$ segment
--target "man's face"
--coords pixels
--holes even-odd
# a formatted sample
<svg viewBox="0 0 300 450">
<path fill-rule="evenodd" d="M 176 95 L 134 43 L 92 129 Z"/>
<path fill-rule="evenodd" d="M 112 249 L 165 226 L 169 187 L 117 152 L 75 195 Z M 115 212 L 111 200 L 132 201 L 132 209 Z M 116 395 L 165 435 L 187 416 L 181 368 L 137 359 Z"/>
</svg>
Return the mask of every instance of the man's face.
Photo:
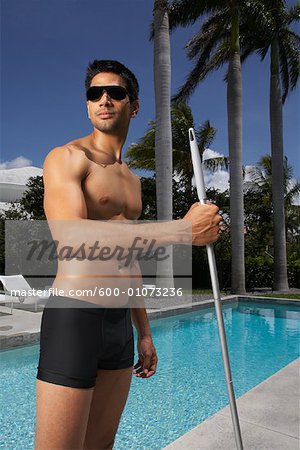
<svg viewBox="0 0 300 450">
<path fill-rule="evenodd" d="M 102 97 L 94 101 L 87 101 L 87 106 L 90 119 L 95 128 L 102 132 L 117 134 L 124 130 L 127 131 L 130 119 L 136 115 L 139 108 L 139 104 L 138 99 L 131 103 L 127 95 L 124 100 L 116 100 L 112 98 L 104 91 Z M 120 76 L 116 74 L 107 72 L 103 72 L 96 75 L 92 80 L 90 86 L 121 86 L 126 88 L 126 84 Z"/>
</svg>

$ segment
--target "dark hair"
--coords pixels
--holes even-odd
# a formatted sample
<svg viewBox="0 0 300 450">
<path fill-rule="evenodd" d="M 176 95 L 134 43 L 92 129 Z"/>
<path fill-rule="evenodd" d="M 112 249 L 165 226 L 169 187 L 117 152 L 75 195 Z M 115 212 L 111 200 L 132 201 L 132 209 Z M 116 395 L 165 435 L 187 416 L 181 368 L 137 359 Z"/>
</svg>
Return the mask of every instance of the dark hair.
<svg viewBox="0 0 300 450">
<path fill-rule="evenodd" d="M 129 97 L 131 102 L 137 99 L 139 94 L 139 85 L 137 80 L 135 76 L 129 69 L 119 62 L 114 60 L 95 60 L 89 63 L 87 70 L 85 82 L 85 86 L 86 90 L 89 88 L 92 80 L 98 73 L 105 72 L 111 72 L 119 75 L 125 82 Z"/>
</svg>

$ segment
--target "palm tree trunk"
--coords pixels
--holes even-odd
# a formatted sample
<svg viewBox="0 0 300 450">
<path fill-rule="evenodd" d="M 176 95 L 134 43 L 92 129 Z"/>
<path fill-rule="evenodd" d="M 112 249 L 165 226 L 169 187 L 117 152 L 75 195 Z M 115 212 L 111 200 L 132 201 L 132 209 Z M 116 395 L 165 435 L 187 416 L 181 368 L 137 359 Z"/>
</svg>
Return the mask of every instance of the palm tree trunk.
<svg viewBox="0 0 300 450">
<path fill-rule="evenodd" d="M 172 143 L 171 120 L 171 68 L 170 47 L 169 24 L 167 6 L 168 8 L 167 0 L 155 0 L 154 5 L 154 72 L 155 94 L 156 118 L 155 147 L 156 194 L 157 200 L 157 214 L 158 220 L 172 220 Z M 157 279 L 156 284 L 161 287 L 173 287 L 173 266 L 172 245 L 168 249 L 170 257 L 164 261 L 157 263 Z"/>
<path fill-rule="evenodd" d="M 229 64 L 227 88 L 227 104 L 228 126 L 229 154 L 230 184 L 230 216 L 232 256 L 231 271 L 232 276 L 231 283 L 231 287 L 232 293 L 239 294 L 245 293 L 244 237 L 244 211 L 243 188 L 242 157 L 242 88 L 241 67 L 239 41 L 239 25 L 238 10 L 233 5 L 233 13 L 231 33 L 231 54 Z"/>
<path fill-rule="evenodd" d="M 284 201 L 284 180 L 283 157 L 283 132 L 282 109 L 281 87 L 279 77 L 279 50 L 277 40 L 274 40 L 271 45 L 271 68 L 270 91 L 270 125 L 271 139 L 272 161 L 272 194 L 273 214 L 274 236 L 274 289 L 280 291 L 285 291 L 289 289 L 287 273 L 286 239 Z"/>
</svg>

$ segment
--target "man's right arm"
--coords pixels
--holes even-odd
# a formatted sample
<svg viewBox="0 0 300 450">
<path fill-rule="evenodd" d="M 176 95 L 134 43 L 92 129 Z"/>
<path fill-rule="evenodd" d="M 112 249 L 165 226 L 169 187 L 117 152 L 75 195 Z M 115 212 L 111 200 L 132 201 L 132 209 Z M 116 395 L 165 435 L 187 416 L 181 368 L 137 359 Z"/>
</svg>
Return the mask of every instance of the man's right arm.
<svg viewBox="0 0 300 450">
<path fill-rule="evenodd" d="M 87 219 L 87 208 L 82 188 L 82 182 L 88 172 L 88 165 L 84 154 L 79 150 L 71 149 L 67 147 L 59 147 L 52 150 L 45 159 L 43 176 L 45 185 L 44 208 L 51 230 L 55 230 L 55 239 L 59 238 L 75 248 L 83 242 L 87 245 L 92 244 L 98 240 L 101 246 L 107 246 L 111 248 L 117 245 L 127 248 L 131 246 L 135 238 L 140 237 L 139 246 L 143 243 L 144 252 L 151 245 L 151 241 L 155 241 L 154 249 L 158 247 L 181 243 L 183 244 L 204 245 L 218 240 L 220 217 L 217 213 L 219 208 L 213 205 L 206 205 L 194 204 L 183 219 L 163 222 L 136 224 L 114 220 L 108 221 L 97 221 Z"/>
</svg>

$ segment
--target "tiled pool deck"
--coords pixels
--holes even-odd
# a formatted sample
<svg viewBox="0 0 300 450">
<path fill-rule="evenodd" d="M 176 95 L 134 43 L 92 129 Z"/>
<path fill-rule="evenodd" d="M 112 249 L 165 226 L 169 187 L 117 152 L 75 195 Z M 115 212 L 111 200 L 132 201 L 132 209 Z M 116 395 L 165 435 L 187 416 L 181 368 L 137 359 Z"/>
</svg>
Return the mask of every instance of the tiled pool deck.
<svg viewBox="0 0 300 450">
<path fill-rule="evenodd" d="M 300 450 L 300 439 L 300 359 L 294 361 L 252 389 L 237 400 L 237 405 L 244 447 L 244 450 Z M 173 450 L 235 450 L 235 443 L 229 405 L 169 445 L 164 449 Z M 39 342 L 39 335 L 42 311 L 36 313 L 14 307 L 13 315 L 8 314 L 11 308 L 4 306 L 0 306 L 0 349 L 9 348 Z M 206 298 L 199 300 L 196 295 L 190 304 L 182 305 L 182 298 L 172 304 L 159 302 L 159 307 L 153 300 L 146 302 L 147 310 L 150 318 L 154 318 L 177 314 L 187 311 L 213 305 L 213 300 Z M 235 297 L 230 296 L 223 298 L 222 303 L 232 302 Z M 260 299 L 253 297 L 254 301 L 273 301 L 269 298 Z M 279 303 L 285 303 L 285 299 L 278 299 Z M 291 301 L 299 303 L 300 299 Z"/>
</svg>

